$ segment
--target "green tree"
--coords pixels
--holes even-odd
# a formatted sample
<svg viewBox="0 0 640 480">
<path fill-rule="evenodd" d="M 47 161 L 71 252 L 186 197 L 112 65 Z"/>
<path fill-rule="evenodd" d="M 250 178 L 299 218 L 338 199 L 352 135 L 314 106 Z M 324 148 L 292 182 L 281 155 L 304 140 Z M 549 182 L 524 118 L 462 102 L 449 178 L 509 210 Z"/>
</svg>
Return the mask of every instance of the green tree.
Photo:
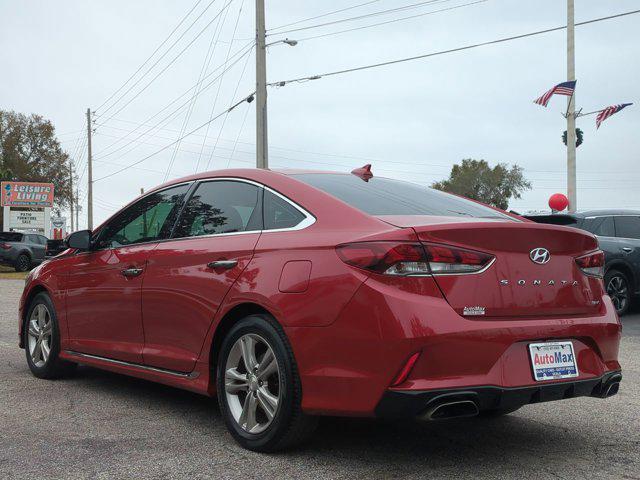
<svg viewBox="0 0 640 480">
<path fill-rule="evenodd" d="M 58 209 L 68 207 L 72 198 L 71 185 L 69 175 L 69 155 L 63 151 L 55 135 L 55 130 L 51 122 L 38 115 L 32 114 L 28 116 L 20 113 L 0 110 L 0 180 L 44 182 L 54 183 L 55 193 L 55 205 Z"/>
<path fill-rule="evenodd" d="M 524 177 L 522 168 L 516 165 L 510 168 L 505 164 L 501 163 L 492 168 L 485 160 L 463 159 L 461 165 L 453 165 L 449 179 L 434 183 L 432 187 L 439 190 L 463 196 L 472 199 L 506 210 L 511 198 L 520 199 L 523 191 L 531 189 L 531 185 Z"/>
</svg>

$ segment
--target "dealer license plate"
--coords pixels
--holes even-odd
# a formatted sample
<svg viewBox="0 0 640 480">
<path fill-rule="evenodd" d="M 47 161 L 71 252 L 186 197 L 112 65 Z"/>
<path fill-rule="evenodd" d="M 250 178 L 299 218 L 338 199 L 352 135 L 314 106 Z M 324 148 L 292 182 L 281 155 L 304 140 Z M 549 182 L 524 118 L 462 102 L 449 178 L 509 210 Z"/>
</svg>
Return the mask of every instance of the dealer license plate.
<svg viewBox="0 0 640 480">
<path fill-rule="evenodd" d="M 576 377 L 579 375 L 572 342 L 568 341 L 562 342 L 550 342 L 530 344 L 529 347 L 530 357 L 535 380 L 539 381 L 570 378 Z"/>
</svg>

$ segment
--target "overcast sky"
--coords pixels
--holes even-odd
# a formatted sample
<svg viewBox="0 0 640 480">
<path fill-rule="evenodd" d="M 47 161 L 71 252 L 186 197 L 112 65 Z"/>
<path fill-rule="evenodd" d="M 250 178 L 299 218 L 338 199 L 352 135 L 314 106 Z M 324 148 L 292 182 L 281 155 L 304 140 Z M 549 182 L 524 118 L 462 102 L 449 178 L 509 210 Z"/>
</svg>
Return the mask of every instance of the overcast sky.
<svg viewBox="0 0 640 480">
<path fill-rule="evenodd" d="M 346 171 L 371 162 L 375 174 L 428 184 L 447 177 L 451 166 L 466 157 L 521 165 L 534 188 L 509 206 L 514 210 L 545 209 L 549 194 L 566 191 L 566 150 L 560 138 L 565 128 L 566 97 L 554 97 L 547 110 L 531 102 L 552 86 L 566 79 L 566 32 L 562 31 L 467 51 L 269 89 L 270 166 Z M 53 122 L 65 149 L 74 156 L 79 174 L 85 170 L 86 154 L 82 154 L 86 108 L 97 111 L 97 130 L 94 137 L 94 179 L 130 165 L 176 140 L 184 124 L 189 132 L 223 110 L 255 89 L 254 55 L 239 57 L 254 35 L 254 1 L 245 0 L 203 0 L 153 58 L 112 100 L 101 106 L 152 54 L 193 6 L 197 0 L 39 0 L 0 0 L 0 108 L 42 115 Z M 474 0 L 439 0 L 427 6 L 269 37 L 268 42 L 283 38 L 302 39 L 453 7 L 460 7 L 412 19 L 299 42 L 297 46 L 278 45 L 268 48 L 268 81 L 279 81 L 443 50 L 558 26 L 566 24 L 566 2 L 559 0 L 490 0 L 462 7 Z M 639 132 L 640 14 L 576 28 L 577 107 L 589 111 L 620 102 L 638 102 L 609 120 L 596 132 L 594 115 L 577 120 L 586 140 L 578 150 L 578 205 L 580 209 L 607 207 L 640 208 Z M 212 123 L 205 139 L 206 127 L 182 141 L 169 170 L 175 147 L 170 147 L 127 171 L 95 183 L 95 225 L 140 193 L 162 182 L 165 177 L 174 178 L 207 168 L 250 167 L 255 164 L 255 104 L 243 105 Z M 267 0 L 267 29 L 366 2 L 362 0 Z M 576 22 L 637 9 L 638 0 L 576 0 Z M 418 0 L 378 0 L 370 4 L 288 27 L 295 29 L 418 3 Z M 158 115 L 159 111 L 198 83 L 212 39 L 214 48 L 207 75 L 230 58 L 238 61 L 220 80 L 201 90 L 192 104 L 191 92 Z M 203 11 L 201 18 L 144 77 L 147 70 Z M 137 138 L 185 102 L 186 106 L 143 137 Z M 82 176 L 81 199 L 86 191 L 86 173 Z M 218 74 L 213 72 L 200 86 L 205 87 Z M 199 38 L 178 55 L 203 30 Z M 157 76 L 176 57 L 171 66 Z"/>
</svg>

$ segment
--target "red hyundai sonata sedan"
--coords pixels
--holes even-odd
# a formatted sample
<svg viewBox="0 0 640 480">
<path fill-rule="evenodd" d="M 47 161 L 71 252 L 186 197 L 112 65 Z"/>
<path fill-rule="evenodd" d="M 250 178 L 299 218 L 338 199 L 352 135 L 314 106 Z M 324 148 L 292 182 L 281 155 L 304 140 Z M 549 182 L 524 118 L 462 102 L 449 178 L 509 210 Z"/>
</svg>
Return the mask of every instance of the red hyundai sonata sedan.
<svg viewBox="0 0 640 480">
<path fill-rule="evenodd" d="M 230 170 L 200 174 L 160 186 L 129 204 L 94 231 L 78 231 L 68 238 L 68 250 L 30 272 L 20 304 L 19 338 L 32 373 L 41 378 L 57 378 L 81 363 L 217 397 L 228 430 L 243 447 L 259 451 L 279 450 L 305 439 L 313 429 L 317 415 L 444 418 L 508 414 L 526 404 L 584 396 L 603 398 L 616 394 L 622 376 L 618 356 L 621 326 L 602 282 L 603 256 L 593 235 L 576 229 L 533 223 L 462 198 L 401 181 L 372 177 L 367 169 L 350 174 L 298 171 Z"/>
</svg>

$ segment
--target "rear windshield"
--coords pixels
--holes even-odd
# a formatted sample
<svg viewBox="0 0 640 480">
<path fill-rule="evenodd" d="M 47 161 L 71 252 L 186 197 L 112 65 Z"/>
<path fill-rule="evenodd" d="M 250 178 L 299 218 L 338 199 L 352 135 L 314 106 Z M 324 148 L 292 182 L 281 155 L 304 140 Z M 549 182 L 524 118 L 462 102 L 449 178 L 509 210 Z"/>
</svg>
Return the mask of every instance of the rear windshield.
<svg viewBox="0 0 640 480">
<path fill-rule="evenodd" d="M 22 241 L 22 237 L 23 237 L 21 233 L 9 232 L 0 232 L 0 241 L 14 242 L 18 242 Z"/>
<path fill-rule="evenodd" d="M 370 215 L 421 215 L 444 216 L 461 216 L 483 218 L 490 218 L 513 219 L 512 217 L 466 199 L 412 183 L 384 178 L 370 178 L 367 183 L 361 178 L 354 175 L 334 174 L 296 174 L 292 176 L 339 199 L 352 206 Z"/>
</svg>

